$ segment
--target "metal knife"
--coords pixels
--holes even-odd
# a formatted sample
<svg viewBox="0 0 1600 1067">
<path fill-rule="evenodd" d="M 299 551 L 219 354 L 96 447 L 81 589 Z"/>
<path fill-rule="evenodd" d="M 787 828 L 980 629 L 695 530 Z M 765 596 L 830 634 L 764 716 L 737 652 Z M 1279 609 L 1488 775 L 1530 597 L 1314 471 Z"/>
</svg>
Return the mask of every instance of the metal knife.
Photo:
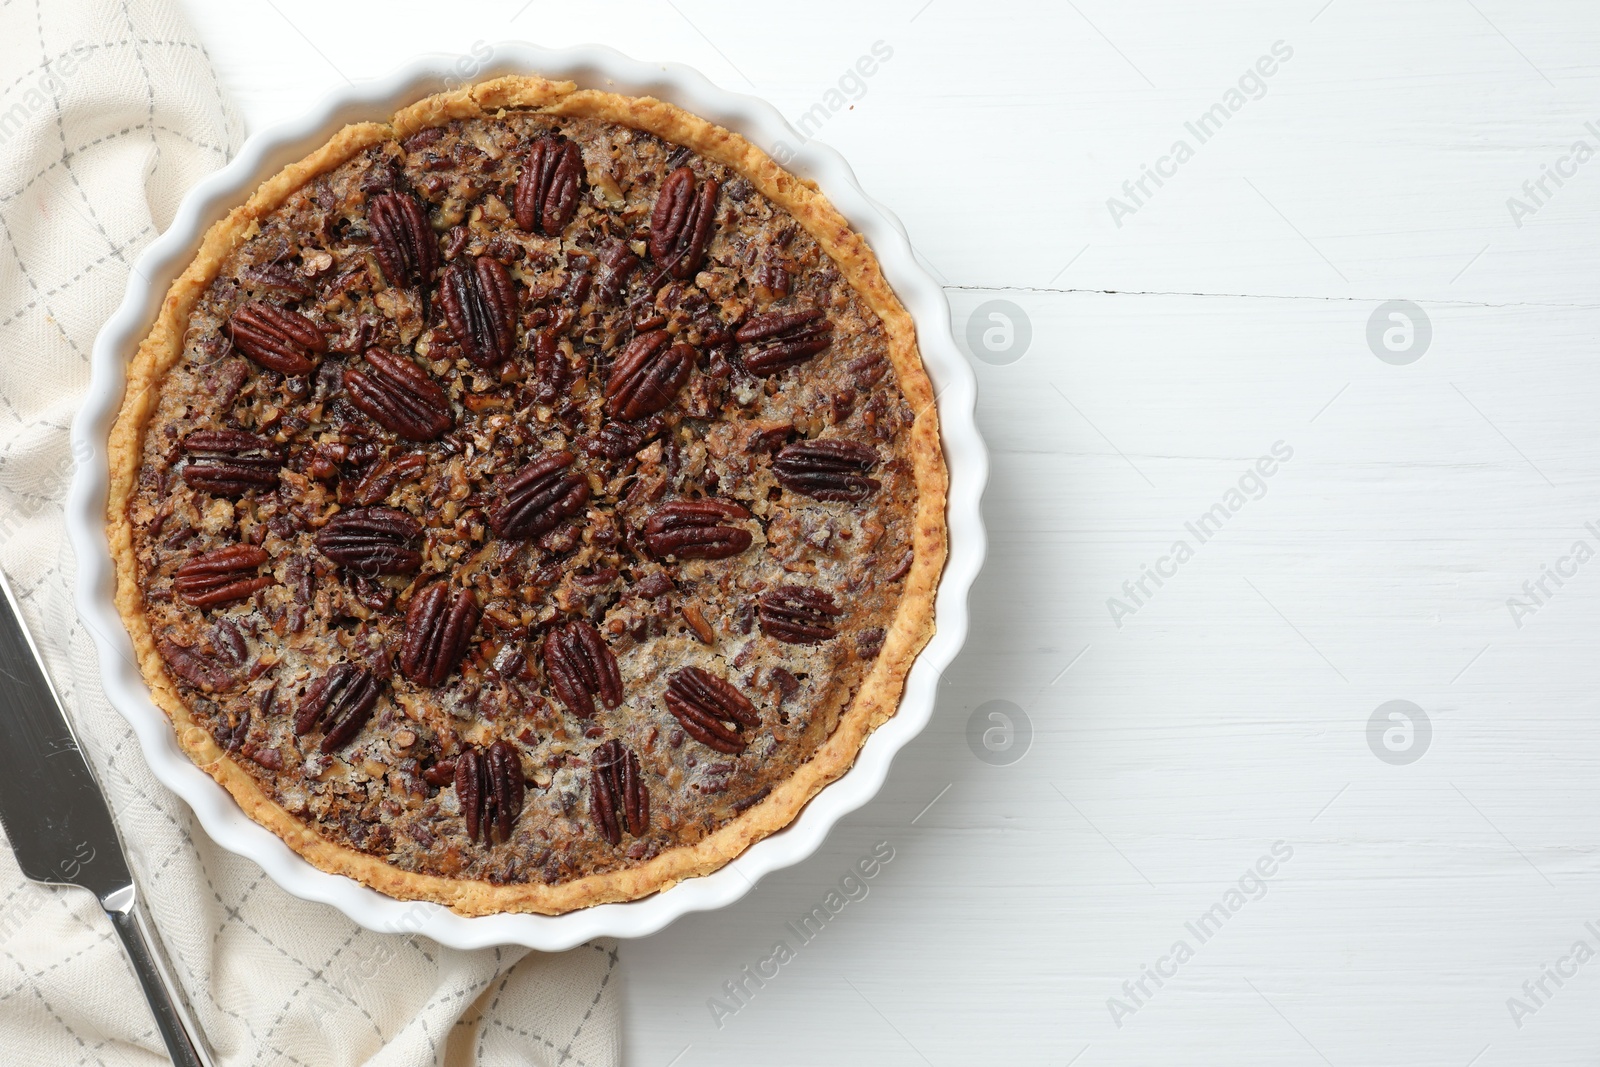
<svg viewBox="0 0 1600 1067">
<path fill-rule="evenodd" d="M 83 887 L 95 894 L 118 934 L 142 986 L 171 1059 L 179 1067 L 213 1067 L 210 1052 L 140 900 L 106 801 L 80 748 L 4 574 L 0 573 L 0 734 L 0 821 L 23 873 L 35 882 Z"/>
</svg>

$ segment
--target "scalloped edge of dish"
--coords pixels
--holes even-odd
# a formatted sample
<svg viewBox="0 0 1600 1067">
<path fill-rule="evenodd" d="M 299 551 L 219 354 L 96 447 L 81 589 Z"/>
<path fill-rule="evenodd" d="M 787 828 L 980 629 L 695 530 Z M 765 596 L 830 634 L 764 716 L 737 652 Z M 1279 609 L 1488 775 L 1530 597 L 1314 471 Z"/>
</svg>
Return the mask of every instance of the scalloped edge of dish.
<svg viewBox="0 0 1600 1067">
<path fill-rule="evenodd" d="M 985 538 L 979 508 L 987 472 L 987 456 L 975 423 L 976 378 L 952 338 L 946 294 L 917 261 L 899 221 L 861 189 L 845 159 L 829 147 L 801 138 L 774 107 L 756 98 L 723 90 L 686 65 L 639 62 L 603 45 L 548 50 L 519 41 L 497 44 L 468 80 L 459 75 L 460 55 L 435 54 L 419 57 L 389 76 L 333 91 L 304 116 L 250 136 L 236 158 L 188 192 L 169 227 L 138 257 L 122 302 L 95 339 L 89 388 L 70 435 L 77 466 L 67 500 L 67 531 L 78 562 L 77 608 L 97 647 L 105 695 L 133 729 L 155 777 L 185 800 L 215 843 L 258 864 L 275 883 L 293 896 L 331 905 L 369 930 L 420 934 L 457 949 L 512 943 L 547 951 L 563 950 L 597 937 L 637 937 L 655 933 L 686 913 L 718 909 L 743 897 L 763 876 L 812 856 L 837 820 L 867 803 L 881 789 L 894 755 L 924 728 L 932 715 L 939 678 L 961 647 L 968 629 L 967 596 L 984 558 Z M 514 73 L 533 73 L 627 94 L 660 97 L 737 132 L 765 150 L 800 143 L 785 154 L 784 168 L 816 183 L 873 248 L 886 277 L 914 319 L 925 365 L 935 390 L 949 475 L 949 555 L 935 602 L 936 631 L 908 674 L 898 712 L 871 735 L 850 771 L 822 790 L 788 827 L 759 841 L 725 867 L 640 900 L 600 905 L 556 916 L 518 914 L 466 917 L 435 904 L 398 900 L 314 867 L 241 810 L 226 791 L 185 756 L 145 684 L 113 601 L 115 577 L 103 520 L 108 485 L 107 438 L 123 395 L 127 362 L 152 322 L 169 285 L 188 263 L 207 227 L 288 162 L 301 157 L 348 123 L 385 117 L 412 101 L 453 85 Z"/>
</svg>

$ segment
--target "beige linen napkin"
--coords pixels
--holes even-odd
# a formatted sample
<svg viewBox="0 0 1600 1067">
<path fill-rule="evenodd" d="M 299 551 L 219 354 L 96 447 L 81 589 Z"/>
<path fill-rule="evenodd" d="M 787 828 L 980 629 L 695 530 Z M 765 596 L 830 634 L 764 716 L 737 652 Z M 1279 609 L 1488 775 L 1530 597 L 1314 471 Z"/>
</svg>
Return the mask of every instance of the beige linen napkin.
<svg viewBox="0 0 1600 1067">
<path fill-rule="evenodd" d="M 67 430 L 89 378 L 89 354 L 95 332 L 117 305 L 136 255 L 171 219 L 184 190 L 229 159 L 244 134 L 202 48 L 166 0 L 6 0 L 0 4 L 0 555 L 115 812 L 138 879 L 221 1064 L 233 1067 L 555 1064 L 600 1067 L 620 1062 L 615 948 L 609 941 L 550 956 L 513 948 L 462 952 L 426 940 L 368 933 L 330 908 L 289 898 L 255 867 L 208 842 L 185 807 L 152 777 L 129 730 L 100 693 L 95 650 L 72 608 L 74 562 L 65 540 L 61 503 L 73 468 Z M 8 847 L 0 850 L 0 1064 L 11 1065 L 153 1065 L 167 1062 L 138 987 L 105 918 L 87 891 L 43 888 L 23 880 Z"/>
</svg>

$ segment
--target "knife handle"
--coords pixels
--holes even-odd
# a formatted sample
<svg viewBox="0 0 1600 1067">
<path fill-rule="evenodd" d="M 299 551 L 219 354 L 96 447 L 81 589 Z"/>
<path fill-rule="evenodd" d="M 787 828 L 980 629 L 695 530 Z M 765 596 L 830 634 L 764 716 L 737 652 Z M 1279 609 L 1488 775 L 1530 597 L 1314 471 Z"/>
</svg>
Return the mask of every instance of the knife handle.
<svg viewBox="0 0 1600 1067">
<path fill-rule="evenodd" d="M 158 935 L 142 904 L 131 892 L 124 907 L 121 900 L 105 902 L 105 907 L 142 987 L 172 1062 L 177 1067 L 214 1067 L 207 1053 L 203 1035 L 194 1021 L 187 1001 L 160 943 Z"/>
</svg>

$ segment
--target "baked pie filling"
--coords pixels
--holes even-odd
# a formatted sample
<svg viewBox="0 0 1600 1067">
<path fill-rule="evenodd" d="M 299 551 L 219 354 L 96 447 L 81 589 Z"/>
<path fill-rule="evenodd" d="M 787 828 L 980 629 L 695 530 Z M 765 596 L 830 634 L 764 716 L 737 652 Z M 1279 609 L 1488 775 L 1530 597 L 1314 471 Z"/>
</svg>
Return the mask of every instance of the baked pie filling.
<svg viewBox="0 0 1600 1067">
<path fill-rule="evenodd" d="M 931 594 L 943 553 L 943 474 L 926 382 L 906 320 L 864 246 L 819 197 L 735 136 L 669 106 L 529 79 L 507 79 L 438 99 L 409 121 L 350 134 L 218 226 L 145 347 L 113 445 L 122 469 L 110 515 L 127 619 L 150 678 L 192 755 L 309 858 L 398 895 L 442 900 L 466 911 L 558 909 L 639 895 L 719 864 L 790 819 L 817 788 L 846 768 L 868 731 L 892 711 L 906 667 L 931 630 Z M 865 700 L 858 737 L 824 755 L 842 720 Z M 824 754 L 803 789 L 780 788 Z"/>
</svg>

